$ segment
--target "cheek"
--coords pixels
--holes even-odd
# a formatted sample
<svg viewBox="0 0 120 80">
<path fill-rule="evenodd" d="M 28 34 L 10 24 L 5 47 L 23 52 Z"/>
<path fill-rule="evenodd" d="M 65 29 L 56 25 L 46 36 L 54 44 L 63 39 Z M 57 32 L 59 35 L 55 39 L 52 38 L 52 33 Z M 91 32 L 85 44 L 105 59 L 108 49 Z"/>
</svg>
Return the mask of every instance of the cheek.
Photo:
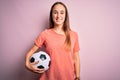
<svg viewBox="0 0 120 80">
<path fill-rule="evenodd" d="M 53 16 L 52 17 L 53 22 L 56 22 L 56 18 L 57 17 Z"/>
<path fill-rule="evenodd" d="M 52 18 L 55 19 L 56 17 L 55 13 L 53 16 L 52 14 Z"/>
<path fill-rule="evenodd" d="M 63 17 L 65 18 L 67 16 L 64 15 Z"/>
<path fill-rule="evenodd" d="M 63 15 L 62 17 L 65 21 L 65 17 L 67 16 Z"/>
<path fill-rule="evenodd" d="M 62 18 L 65 18 L 67 16 L 64 14 L 60 16 L 64 17 Z"/>
</svg>

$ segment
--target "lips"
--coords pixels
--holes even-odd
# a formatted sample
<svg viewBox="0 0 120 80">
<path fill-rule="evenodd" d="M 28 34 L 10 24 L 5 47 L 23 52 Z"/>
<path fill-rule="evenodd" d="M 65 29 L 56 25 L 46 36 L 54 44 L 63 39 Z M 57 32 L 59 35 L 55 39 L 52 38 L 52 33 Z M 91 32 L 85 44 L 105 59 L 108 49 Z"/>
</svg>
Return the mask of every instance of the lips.
<svg viewBox="0 0 120 80">
<path fill-rule="evenodd" d="M 60 22 L 62 20 L 57 20 L 55 21 Z"/>
<path fill-rule="evenodd" d="M 58 19 L 58 17 L 56 20 L 57 22 L 62 21 L 62 19 Z"/>
</svg>

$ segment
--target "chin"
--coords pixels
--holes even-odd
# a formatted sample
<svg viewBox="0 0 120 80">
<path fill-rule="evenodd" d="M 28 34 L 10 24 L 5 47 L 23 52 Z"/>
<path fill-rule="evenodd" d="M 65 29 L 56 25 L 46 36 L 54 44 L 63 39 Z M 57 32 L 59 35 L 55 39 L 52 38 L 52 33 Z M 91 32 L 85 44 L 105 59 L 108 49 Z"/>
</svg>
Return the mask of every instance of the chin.
<svg viewBox="0 0 120 80">
<path fill-rule="evenodd" d="M 63 23 L 55 23 L 55 25 L 60 26 L 58 25 L 63 25 Z"/>
<path fill-rule="evenodd" d="M 63 25 L 63 22 L 55 22 L 56 25 Z"/>
</svg>

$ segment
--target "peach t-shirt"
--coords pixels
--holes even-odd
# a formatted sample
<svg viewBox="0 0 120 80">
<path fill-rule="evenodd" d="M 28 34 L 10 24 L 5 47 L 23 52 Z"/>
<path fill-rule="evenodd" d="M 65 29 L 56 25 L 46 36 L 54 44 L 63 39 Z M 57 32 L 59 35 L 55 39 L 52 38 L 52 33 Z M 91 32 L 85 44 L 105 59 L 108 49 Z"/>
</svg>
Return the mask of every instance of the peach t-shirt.
<svg viewBox="0 0 120 80">
<path fill-rule="evenodd" d="M 51 60 L 50 67 L 47 71 L 44 72 L 40 78 L 40 80 L 74 80 L 74 75 L 75 73 L 74 68 L 74 64 L 73 55 L 74 53 L 79 51 L 80 50 L 79 46 L 77 33 L 71 30 L 70 32 L 71 42 L 71 51 L 68 51 L 63 47 L 65 39 L 66 38 L 65 35 L 60 34 L 56 33 L 53 29 L 47 29 L 45 30 L 39 34 L 39 35 L 35 41 L 35 43 L 38 47 L 42 47 L 42 45 L 45 45 L 46 51 L 50 56 Z"/>
</svg>

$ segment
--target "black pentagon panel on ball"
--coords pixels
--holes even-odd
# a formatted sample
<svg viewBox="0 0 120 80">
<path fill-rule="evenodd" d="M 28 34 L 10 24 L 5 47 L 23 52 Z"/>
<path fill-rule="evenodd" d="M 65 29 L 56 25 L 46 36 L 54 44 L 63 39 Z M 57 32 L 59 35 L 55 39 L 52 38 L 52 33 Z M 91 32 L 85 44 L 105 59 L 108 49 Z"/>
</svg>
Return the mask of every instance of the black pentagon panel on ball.
<svg viewBox="0 0 120 80">
<path fill-rule="evenodd" d="M 45 68 L 41 65 L 36 68 L 42 69 Z"/>
<path fill-rule="evenodd" d="M 35 58 L 32 57 L 30 60 L 31 63 L 35 61 Z"/>
<path fill-rule="evenodd" d="M 42 54 L 41 53 L 40 58 L 42 61 L 46 60 L 46 55 Z"/>
</svg>

